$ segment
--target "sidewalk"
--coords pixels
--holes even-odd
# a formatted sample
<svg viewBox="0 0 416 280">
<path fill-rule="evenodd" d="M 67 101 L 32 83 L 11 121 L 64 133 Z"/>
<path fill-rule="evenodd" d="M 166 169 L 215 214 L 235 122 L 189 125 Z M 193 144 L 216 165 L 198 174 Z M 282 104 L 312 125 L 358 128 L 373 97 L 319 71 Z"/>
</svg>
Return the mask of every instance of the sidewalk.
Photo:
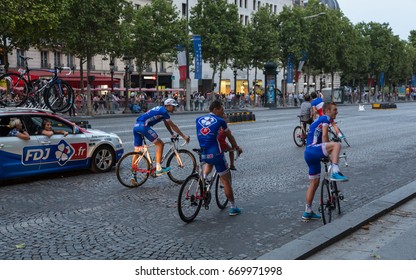
<svg viewBox="0 0 416 280">
<path fill-rule="evenodd" d="M 396 259 L 416 259 L 416 244 L 414 240 L 414 234 L 416 230 L 416 181 L 415 181 L 362 207 L 335 219 L 332 223 L 325 225 L 258 258 L 262 260 L 287 260 L 320 259 L 332 260 L 385 259 L 391 260 Z"/>
</svg>

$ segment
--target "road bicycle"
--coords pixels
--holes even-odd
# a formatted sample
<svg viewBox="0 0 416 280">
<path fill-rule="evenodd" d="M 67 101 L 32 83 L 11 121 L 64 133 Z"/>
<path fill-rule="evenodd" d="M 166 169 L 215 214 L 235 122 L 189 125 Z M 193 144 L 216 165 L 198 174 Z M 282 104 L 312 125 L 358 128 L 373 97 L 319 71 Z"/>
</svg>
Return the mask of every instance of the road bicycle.
<svg viewBox="0 0 416 280">
<path fill-rule="evenodd" d="M 54 67 L 54 69 L 42 69 L 42 71 L 53 73 L 53 77 L 49 80 L 41 79 L 31 80 L 30 71 L 27 60 L 33 59 L 29 57 L 19 56 L 23 61 L 25 66 L 24 69 L 19 69 L 18 73 L 7 73 L 0 76 L 0 105 L 7 107 L 16 107 L 25 105 L 30 108 L 49 109 L 55 112 L 65 113 L 70 109 L 73 104 L 74 98 L 74 93 L 72 87 L 67 83 L 59 78 L 58 74 L 63 70 L 70 70 L 67 75 L 71 74 L 72 71 L 70 67 Z"/>
<path fill-rule="evenodd" d="M 302 147 L 306 145 L 306 142 L 307 136 L 309 132 L 309 127 L 310 126 L 306 125 L 306 131 L 303 125 L 304 122 L 301 120 L 301 116 L 300 115 L 296 116 L 298 117 L 300 121 L 300 125 L 296 126 L 293 132 L 293 138 L 295 143 L 298 147 Z M 344 141 L 349 148 L 350 146 L 345 136 L 341 131 L 338 127 L 340 131 L 344 136 L 343 138 L 340 138 L 336 133 L 331 125 L 330 125 L 328 129 L 328 133 L 329 141 L 334 142 L 340 142 Z"/>
<path fill-rule="evenodd" d="M 332 222 L 332 213 L 336 211 L 340 216 L 341 210 L 340 201 L 344 199 L 343 193 L 342 195 L 338 189 L 337 182 L 330 179 L 331 167 L 331 161 L 329 157 L 321 158 L 321 162 L 325 165 L 324 166 L 325 171 L 323 179 L 321 183 L 321 191 L 320 198 L 319 211 L 321 214 L 323 223 L 326 224 Z M 345 153 L 339 156 L 340 159 L 344 159 L 346 168 L 348 166 L 347 157 Z"/>
<path fill-rule="evenodd" d="M 149 177 L 156 178 L 156 167 L 155 160 L 150 155 L 149 149 L 155 145 L 147 145 L 145 136 L 141 135 L 143 142 L 142 150 L 139 152 L 131 152 L 124 155 L 122 157 L 116 165 L 116 172 L 117 178 L 122 185 L 129 188 L 134 188 L 143 185 Z M 162 156 L 161 165 L 166 161 L 166 167 L 170 167 L 170 170 L 167 174 L 172 181 L 178 184 L 182 184 L 187 177 L 195 172 L 196 168 L 196 159 L 192 152 L 178 148 L 187 144 L 185 142 L 179 146 L 179 135 L 174 136 L 169 141 L 163 143 L 171 146 L 167 152 Z"/>
<path fill-rule="evenodd" d="M 299 147 L 305 146 L 306 144 L 306 139 L 309 131 L 309 127 L 306 123 L 306 125 L 304 125 L 304 121 L 301 120 L 302 116 L 300 115 L 296 116 L 298 117 L 300 122 L 299 126 L 296 126 L 293 132 L 293 137 L 295 144 Z M 306 126 L 306 131 L 305 129 Z"/>
<path fill-rule="evenodd" d="M 197 172 L 189 176 L 183 183 L 180 190 L 178 198 L 178 213 L 183 222 L 189 223 L 193 221 L 197 216 L 203 204 L 206 210 L 209 210 L 209 205 L 212 197 L 211 190 L 215 185 L 215 198 L 217 205 L 221 210 L 225 209 L 228 203 L 228 200 L 225 194 L 223 185 L 218 174 L 215 169 L 211 179 L 203 179 L 203 173 L 205 164 L 202 160 L 201 155 L 201 149 L 194 149 L 192 150 L 198 154 L 199 160 L 198 168 Z M 237 160 L 238 156 L 234 159 Z M 230 181 L 231 179 L 231 173 L 230 175 Z"/>
</svg>

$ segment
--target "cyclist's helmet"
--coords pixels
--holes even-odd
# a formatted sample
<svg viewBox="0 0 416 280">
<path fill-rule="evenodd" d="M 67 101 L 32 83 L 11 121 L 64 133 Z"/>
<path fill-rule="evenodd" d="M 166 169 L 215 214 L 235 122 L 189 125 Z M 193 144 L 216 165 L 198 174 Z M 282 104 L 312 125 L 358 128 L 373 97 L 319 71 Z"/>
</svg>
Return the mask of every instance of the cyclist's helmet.
<svg viewBox="0 0 416 280">
<path fill-rule="evenodd" d="M 164 103 L 165 106 L 170 105 L 174 106 L 174 107 L 178 106 L 178 104 L 174 99 L 170 98 L 169 98 L 165 100 Z"/>
</svg>

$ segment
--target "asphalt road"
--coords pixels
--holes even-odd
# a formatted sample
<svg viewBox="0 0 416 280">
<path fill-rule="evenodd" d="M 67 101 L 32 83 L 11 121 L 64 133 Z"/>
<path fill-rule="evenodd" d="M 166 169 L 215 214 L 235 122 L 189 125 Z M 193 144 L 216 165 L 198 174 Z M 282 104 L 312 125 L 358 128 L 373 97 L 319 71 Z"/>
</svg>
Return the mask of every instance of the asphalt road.
<svg viewBox="0 0 416 280">
<path fill-rule="evenodd" d="M 96 174 L 81 172 L 17 181 L 0 188 L 0 259 L 6 260 L 21 259 L 130 259 L 254 259 L 303 235 L 322 226 L 321 222 L 301 222 L 305 193 L 308 184 L 306 164 L 303 159 L 303 148 L 296 147 L 292 138 L 293 129 L 298 123 L 297 116 L 299 109 L 255 111 L 257 121 L 230 125 L 232 130 L 244 152 L 237 162 L 233 179 L 237 204 L 243 209 L 243 215 L 229 218 L 227 211 L 220 211 L 213 202 L 209 210 L 202 209 L 195 222 L 188 224 L 182 222 L 177 213 L 176 204 L 179 188 L 165 176 L 149 180 L 143 187 L 128 189 L 119 184 L 114 173 Z M 358 111 L 358 106 L 344 106 L 339 108 L 339 125 L 347 136 L 352 148 L 344 149 L 348 156 L 349 168 L 340 168 L 351 180 L 340 185 L 345 198 L 341 205 L 345 214 L 415 180 L 415 146 L 413 142 L 415 129 L 412 124 L 416 115 L 416 103 L 398 104 L 397 110 L 371 110 L 368 104 L 365 111 Z M 133 149 L 131 131 L 136 117 L 124 117 L 111 119 L 90 119 L 93 128 L 114 132 L 122 137 L 126 151 Z M 197 114 L 176 114 L 171 118 L 187 134 L 191 135 L 190 149 L 197 146 L 194 121 Z M 162 138 L 169 137 L 160 123 L 156 128 Z M 317 197 L 314 207 L 317 212 Z"/>
</svg>

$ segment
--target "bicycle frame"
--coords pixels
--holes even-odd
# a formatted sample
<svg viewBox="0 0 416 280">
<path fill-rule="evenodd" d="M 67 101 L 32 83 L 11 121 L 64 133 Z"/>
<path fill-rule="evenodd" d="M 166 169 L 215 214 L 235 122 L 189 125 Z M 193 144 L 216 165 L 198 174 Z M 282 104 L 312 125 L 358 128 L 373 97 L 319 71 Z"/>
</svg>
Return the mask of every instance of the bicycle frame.
<svg viewBox="0 0 416 280">
<path fill-rule="evenodd" d="M 143 142 L 143 144 L 141 148 L 142 156 L 138 157 L 139 158 L 135 161 L 139 161 L 144 155 L 149 161 L 150 165 L 150 171 L 146 170 L 147 171 L 141 170 L 139 171 L 141 172 L 145 172 L 150 173 L 153 177 L 155 174 L 155 168 L 154 164 L 153 164 L 155 160 L 151 157 L 149 149 L 150 148 L 155 146 L 154 144 L 148 145 L 146 141 L 146 138 L 142 136 Z M 161 163 L 163 163 L 165 159 L 169 158 L 169 156 L 174 152 L 176 156 L 180 165 L 180 167 L 183 167 L 183 163 L 181 158 L 178 152 L 178 148 L 177 146 L 179 145 L 178 140 L 178 136 L 172 138 L 168 141 L 164 142 L 164 144 L 170 144 L 171 146 L 167 152 L 163 155 L 162 156 Z M 179 146 L 183 147 L 186 143 L 187 142 L 185 142 Z"/>
</svg>

